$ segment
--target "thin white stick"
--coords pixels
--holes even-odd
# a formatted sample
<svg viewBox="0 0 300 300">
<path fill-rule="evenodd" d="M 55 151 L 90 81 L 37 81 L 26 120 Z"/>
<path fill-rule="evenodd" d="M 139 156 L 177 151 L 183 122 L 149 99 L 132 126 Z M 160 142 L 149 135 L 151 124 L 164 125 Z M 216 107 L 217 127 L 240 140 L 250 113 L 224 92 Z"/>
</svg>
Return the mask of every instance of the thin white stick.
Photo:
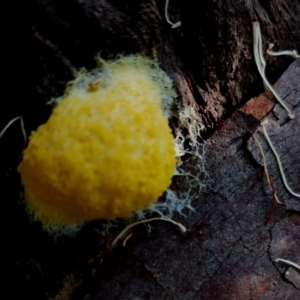
<svg viewBox="0 0 300 300">
<path fill-rule="evenodd" d="M 257 48 L 260 62 L 260 66 L 263 73 L 265 74 L 266 62 L 263 55 L 262 44 L 262 40 L 261 33 L 260 29 L 257 33 L 258 40 L 258 44 Z M 268 87 L 264 80 L 263 81 L 265 91 L 269 90 L 268 89 Z"/>
<path fill-rule="evenodd" d="M 257 40 L 258 46 L 257 44 L 257 49 L 259 56 L 260 63 L 262 72 L 264 73 L 265 72 L 266 64 L 266 60 L 264 59 L 262 47 L 262 39 L 261 35 L 260 26 L 258 22 L 257 21 L 257 26 L 255 26 L 256 31 L 257 29 L 256 35 L 257 33 Z"/>
<path fill-rule="evenodd" d="M 278 262 L 283 262 L 295 267 L 296 268 L 300 270 L 300 266 L 297 264 L 289 260 L 278 258 L 273 261 Z"/>
<path fill-rule="evenodd" d="M 131 237 L 133 234 L 134 233 L 130 233 L 124 240 L 122 245 L 125 247 L 127 242 Z"/>
<path fill-rule="evenodd" d="M 16 117 L 13 119 L 9 121 L 9 122 L 0 133 L 0 139 L 2 136 L 9 127 L 16 121 L 21 118 L 21 116 L 17 116 L 19 117 Z"/>
<path fill-rule="evenodd" d="M 254 56 L 257 67 L 265 85 L 269 88 L 274 95 L 277 100 L 284 108 L 289 114 L 290 119 L 294 118 L 294 116 L 291 111 L 286 105 L 280 98 L 279 96 L 268 81 L 265 75 L 265 68 L 266 64 L 262 51 L 262 40 L 261 35 L 260 26 L 259 22 L 253 22 L 253 44 Z"/>
<path fill-rule="evenodd" d="M 264 124 L 262 124 L 264 135 L 268 143 L 274 154 L 276 158 L 277 162 L 280 172 L 282 179 L 284 183 L 285 187 L 289 192 L 291 194 L 296 197 L 300 198 L 300 194 L 293 191 L 289 186 L 287 182 L 286 176 L 285 176 L 283 168 L 281 162 L 280 158 L 269 137 L 265 127 Z"/>
<path fill-rule="evenodd" d="M 9 122 L 0 133 L 0 139 L 2 136 L 11 125 L 16 121 L 20 119 L 21 129 L 23 136 L 24 142 L 24 146 L 26 145 L 27 139 L 26 133 L 25 131 L 24 124 L 22 116 L 17 116 L 19 117 L 16 117 L 9 121 Z"/>
<path fill-rule="evenodd" d="M 27 137 L 24 125 L 23 117 L 22 116 L 20 120 L 22 135 L 23 133 L 24 144 L 24 148 L 26 147 L 27 139 Z"/>
<path fill-rule="evenodd" d="M 175 23 L 171 22 L 169 18 L 168 13 L 169 0 L 166 0 L 165 5 L 165 17 L 168 24 L 172 25 L 171 28 L 173 29 L 181 26 L 181 22 L 179 21 Z"/>
<path fill-rule="evenodd" d="M 164 221 L 169 222 L 179 227 L 179 228 L 182 232 L 186 232 L 186 228 L 181 224 L 171 219 L 167 218 L 166 218 L 157 217 L 153 218 L 146 220 L 139 221 L 129 225 L 113 240 L 112 245 L 112 246 L 116 246 L 115 245 L 122 236 L 131 228 L 137 225 L 146 223 L 158 220 L 159 221 Z"/>
<path fill-rule="evenodd" d="M 267 50 L 267 54 L 273 56 L 277 56 L 286 55 L 291 56 L 296 59 L 300 57 L 300 56 L 297 52 L 296 50 L 289 50 L 279 51 L 275 52 L 271 50 L 273 48 L 274 44 L 269 44 L 269 46 Z"/>
</svg>

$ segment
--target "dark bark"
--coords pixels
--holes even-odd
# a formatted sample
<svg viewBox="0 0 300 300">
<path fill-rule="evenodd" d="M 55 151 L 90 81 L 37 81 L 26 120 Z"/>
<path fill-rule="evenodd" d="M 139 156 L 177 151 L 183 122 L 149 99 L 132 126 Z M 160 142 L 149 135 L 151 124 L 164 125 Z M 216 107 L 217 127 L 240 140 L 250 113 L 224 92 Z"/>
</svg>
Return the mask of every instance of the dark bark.
<svg viewBox="0 0 300 300">
<path fill-rule="evenodd" d="M 76 238 L 63 238 L 55 241 L 41 230 L 39 224 L 30 224 L 23 206 L 19 203 L 20 181 L 16 170 L 22 145 L 22 137 L 16 123 L 0 141 L 1 176 L 0 269 L 5 278 L 0 289 L 2 299 L 250 299 L 298 299 L 300 294 L 299 271 L 282 263 L 275 263 L 273 259 L 282 258 L 299 263 L 300 201 L 288 193 L 284 187 L 273 155 L 259 130 L 260 120 L 268 114 L 268 131 L 281 157 L 290 186 L 299 193 L 300 164 L 299 147 L 300 125 L 300 61 L 295 61 L 275 85 L 279 93 L 292 108 L 296 118 L 289 121 L 280 105 L 274 105 L 274 100 L 268 93 L 242 104 L 263 91 L 263 85 L 253 59 L 252 21 L 261 22 L 264 49 L 273 41 L 277 50 L 300 49 L 300 6 L 298 0 L 254 1 L 170 1 L 169 15 L 172 21 L 181 20 L 183 26 L 172 30 L 164 18 L 164 1 L 133 0 L 129 1 L 75 0 L 62 1 L 50 0 L 34 0 L 32 4 L 32 51 L 27 60 L 17 61 L 20 70 L 29 70 L 33 75 L 28 89 L 17 89 L 15 82 L 8 80 L 15 97 L 1 101 L 0 130 L 14 116 L 23 114 L 27 133 L 46 121 L 51 111 L 45 102 L 63 93 L 66 83 L 73 78 L 75 71 L 83 67 L 94 68 L 94 58 L 100 51 L 103 58 L 111 58 L 119 54 L 142 53 L 152 56 L 153 48 L 162 67 L 174 81 L 179 97 L 179 110 L 184 106 L 193 106 L 198 114 L 198 121 L 205 126 L 203 136 L 210 134 L 205 147 L 205 168 L 211 179 L 210 183 L 193 202 L 195 212 L 187 213 L 187 217 L 175 217 L 189 229 L 182 235 L 174 225 L 161 222 L 153 223 L 150 234 L 143 225 L 133 229 L 133 235 L 125 247 L 110 248 L 111 242 L 121 228 L 117 228 L 104 238 L 97 233 L 97 222 L 89 224 Z M 269 172 L 277 195 L 285 204 L 276 206 L 271 215 L 272 193 L 266 180 L 259 150 L 252 136 L 256 130 L 266 154 Z M 267 75 L 273 83 L 294 60 L 290 57 L 267 57 Z M 193 172 L 196 162 L 191 156 L 184 164 L 185 170 Z M 179 189 L 185 188 L 177 181 Z"/>
<path fill-rule="evenodd" d="M 219 1 L 170 1 L 169 10 L 170 19 L 174 21 L 181 20 L 182 26 L 173 30 L 166 22 L 164 15 L 164 1 L 147 1 L 143 0 L 119 1 L 74 0 L 62 1 L 36 0 L 31 2 L 32 20 L 32 44 L 29 57 L 18 61 L 19 67 L 25 70 L 29 67 L 33 80 L 31 81 L 32 91 L 24 104 L 24 95 L 17 91 L 16 99 L 11 100 L 14 104 L 6 114 L 13 117 L 18 106 L 17 112 L 29 117 L 27 123 L 30 129 L 46 119 L 49 112 L 43 105 L 51 98 L 62 94 L 66 83 L 73 78 L 74 70 L 84 67 L 91 68 L 95 65 L 94 57 L 100 53 L 105 58 L 121 54 L 142 52 L 151 55 L 154 48 L 161 65 L 173 79 L 183 105 L 199 105 L 200 118 L 207 128 L 211 127 L 226 114 L 231 114 L 233 106 L 240 105 L 263 90 L 262 84 L 253 59 L 252 50 L 252 21 L 261 22 L 264 48 L 273 41 L 276 49 L 300 48 L 299 40 L 300 32 L 299 24 L 300 8 L 298 0 L 257 1 L 239 1 L 227 0 L 220 5 Z M 267 72 L 272 83 L 292 61 L 291 57 L 269 58 Z M 42 117 L 35 116 L 42 111 L 46 111 Z M 1 120 L 1 126 L 5 122 Z"/>
</svg>

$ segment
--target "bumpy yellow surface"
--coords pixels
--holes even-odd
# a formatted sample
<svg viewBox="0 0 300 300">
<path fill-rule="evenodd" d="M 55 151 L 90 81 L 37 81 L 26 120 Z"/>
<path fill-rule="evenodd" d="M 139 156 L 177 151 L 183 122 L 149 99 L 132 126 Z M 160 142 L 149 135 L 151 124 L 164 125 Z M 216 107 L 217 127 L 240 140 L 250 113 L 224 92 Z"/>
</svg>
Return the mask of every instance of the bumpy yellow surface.
<svg viewBox="0 0 300 300">
<path fill-rule="evenodd" d="M 29 145 L 25 151 L 23 160 L 18 169 L 24 186 L 27 204 L 36 217 L 46 224 L 73 224 L 95 219 L 111 219 L 128 216 L 133 212 L 151 204 L 167 189 L 171 181 L 175 166 L 173 139 L 170 128 L 161 108 L 165 90 L 158 80 L 153 79 L 156 71 L 160 78 L 166 76 L 156 65 L 141 57 L 134 56 L 103 63 L 102 69 L 95 75 L 86 73 L 79 76 L 54 110 L 48 122 L 31 135 Z M 165 77 L 165 83 L 171 81 Z"/>
</svg>

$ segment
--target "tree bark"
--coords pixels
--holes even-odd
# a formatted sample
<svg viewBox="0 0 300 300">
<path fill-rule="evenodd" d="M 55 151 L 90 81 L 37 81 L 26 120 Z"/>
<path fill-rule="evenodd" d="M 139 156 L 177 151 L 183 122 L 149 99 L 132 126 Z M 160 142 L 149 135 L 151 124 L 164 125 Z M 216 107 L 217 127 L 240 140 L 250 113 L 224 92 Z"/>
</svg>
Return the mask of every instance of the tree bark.
<svg viewBox="0 0 300 300">
<path fill-rule="evenodd" d="M 0 175 L 2 208 L 0 222 L 0 268 L 4 279 L 0 291 L 1 299 L 83 299 L 87 300 L 144 299 L 223 299 L 298 299 L 300 294 L 300 270 L 282 262 L 274 262 L 276 258 L 287 259 L 300 265 L 300 200 L 289 193 L 284 186 L 275 158 L 262 133 L 261 119 L 269 120 L 266 128 L 275 147 L 280 154 L 285 174 L 291 188 L 299 193 L 300 163 L 299 147 L 300 125 L 300 61 L 287 56 L 267 57 L 267 75 L 272 83 L 280 77 L 274 88 L 293 111 L 295 118 L 288 121 L 286 113 L 269 92 L 263 94 L 263 84 L 253 58 L 252 21 L 259 21 L 261 25 L 264 51 L 273 41 L 275 50 L 300 49 L 300 6 L 298 0 L 204 1 L 186 1 L 170 0 L 168 12 L 172 22 L 182 21 L 182 26 L 174 29 L 167 23 L 164 14 L 165 1 L 157 0 L 65 0 L 35 0 L 31 2 L 32 16 L 32 52 L 29 58 L 32 79 L 28 92 L 16 89 L 14 98 L 1 102 L 0 129 L 13 117 L 22 115 L 28 133 L 47 120 L 52 110 L 46 103 L 52 98 L 62 95 L 66 85 L 80 68 L 92 69 L 95 65 L 95 57 L 100 53 L 103 58 L 113 58 L 118 54 L 142 53 L 152 56 L 154 51 L 161 66 L 173 80 L 178 96 L 178 111 L 190 106 L 195 109 L 197 122 L 202 126 L 202 136 L 206 139 L 203 156 L 206 178 L 195 169 L 199 161 L 193 156 L 187 157 L 181 168 L 202 179 L 204 187 L 192 204 L 195 211 L 185 211 L 186 215 L 174 217 L 188 228 L 186 233 L 181 233 L 174 225 L 163 222 L 152 222 L 150 233 L 143 224 L 132 229 L 133 235 L 124 247 L 120 244 L 112 249 L 111 242 L 123 227 L 114 228 L 104 237 L 97 232 L 99 222 L 91 222 L 74 238 L 62 238 L 55 240 L 44 232 L 37 223 L 31 223 L 19 199 L 21 184 L 16 169 L 22 147 L 22 136 L 16 123 L 0 141 Z M 273 191 L 266 179 L 261 153 L 253 135 L 260 141 L 265 153 L 268 170 L 277 196 L 284 204 L 275 204 Z M 174 185 L 179 193 L 187 188 L 186 183 L 175 178 Z"/>
</svg>

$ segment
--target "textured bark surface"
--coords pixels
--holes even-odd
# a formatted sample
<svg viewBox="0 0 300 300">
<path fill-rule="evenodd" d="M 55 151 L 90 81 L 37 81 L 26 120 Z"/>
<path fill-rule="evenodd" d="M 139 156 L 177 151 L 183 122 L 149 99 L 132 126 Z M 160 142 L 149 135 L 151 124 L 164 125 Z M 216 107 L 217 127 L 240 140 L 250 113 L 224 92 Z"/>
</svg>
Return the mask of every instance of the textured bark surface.
<svg viewBox="0 0 300 300">
<path fill-rule="evenodd" d="M 102 58 L 113 57 L 118 54 L 141 53 L 152 54 L 154 49 L 162 68 L 173 78 L 182 105 L 199 105 L 199 119 L 209 129 L 225 115 L 230 115 L 234 106 L 239 105 L 263 91 L 263 86 L 253 59 L 252 42 L 252 21 L 261 22 L 264 50 L 269 43 L 275 43 L 274 50 L 291 49 L 300 49 L 300 8 L 298 0 L 259 1 L 255 0 L 248 1 L 226 0 L 220 5 L 219 1 L 187 1 L 171 0 L 169 6 L 169 17 L 174 22 L 181 20 L 182 26 L 173 30 L 166 22 L 164 15 L 165 0 L 132 0 L 128 1 L 78 0 L 59 1 L 55 0 L 31 0 L 31 14 L 32 33 L 29 56 L 21 60 L 11 59 L 20 69 L 30 70 L 32 79 L 24 102 L 24 91 L 16 88 L 16 81 L 8 80 L 7 85 L 14 89 L 15 97 L 9 101 L 7 109 L 1 113 L 1 125 L 17 114 L 23 114 L 29 131 L 45 121 L 51 110 L 44 105 L 52 98 L 62 94 L 68 81 L 72 79 L 76 70 L 85 67 L 89 69 L 95 66 L 94 57 L 101 53 Z M 267 71 L 270 81 L 274 82 L 293 60 L 289 57 L 268 57 L 269 64 Z M 15 55 L 17 51 L 13 49 L 7 49 Z M 19 49 L 20 45 L 11 44 Z"/>
<path fill-rule="evenodd" d="M 133 234 L 124 248 L 120 242 L 116 248 L 111 248 L 111 242 L 122 228 L 115 228 L 105 237 L 98 234 L 98 222 L 89 223 L 75 238 L 63 238 L 55 241 L 44 233 L 38 224 L 29 223 L 24 207 L 19 203 L 20 181 L 16 171 L 22 144 L 22 138 L 17 122 L 0 141 L 0 175 L 2 207 L 0 213 L 0 269 L 3 274 L 0 289 L 1 299 L 106 299 L 192 299 L 298 299 L 300 295 L 300 270 L 274 260 L 279 257 L 300 264 L 300 200 L 286 192 L 274 157 L 261 132 L 260 121 L 266 116 L 268 133 L 281 158 L 290 187 L 299 193 L 300 163 L 299 146 L 300 126 L 300 59 L 295 62 L 289 57 L 267 57 L 267 74 L 272 82 L 290 65 L 275 86 L 278 92 L 293 110 L 295 118 L 288 121 L 286 113 L 268 92 L 245 102 L 263 91 L 263 85 L 254 62 L 252 46 L 252 21 L 261 22 L 264 50 L 271 41 L 276 49 L 300 49 L 300 6 L 298 0 L 259 1 L 199 1 L 170 1 L 169 16 L 172 21 L 181 20 L 183 26 L 172 30 L 164 18 L 164 1 L 133 0 L 129 1 L 75 0 L 62 1 L 48 0 L 32 1 L 32 53 L 28 58 L 33 76 L 28 93 L 24 96 L 24 90 L 16 89 L 16 82 L 8 81 L 15 97 L 1 102 L 0 115 L 0 129 L 15 115 L 23 115 L 27 133 L 48 119 L 50 111 L 47 101 L 62 94 L 66 83 L 73 78 L 75 71 L 83 67 L 91 68 L 95 66 L 94 58 L 101 50 L 101 56 L 107 58 L 122 54 L 142 52 L 151 55 L 153 48 L 162 67 L 174 81 L 179 97 L 179 107 L 193 106 L 198 114 L 198 120 L 211 133 L 218 122 L 217 130 L 207 138 L 204 155 L 205 167 L 210 179 L 206 179 L 207 186 L 193 202 L 194 212 L 186 212 L 187 216 L 175 218 L 187 227 L 187 233 L 181 233 L 174 225 L 163 222 L 153 222 L 151 232 L 143 224 L 131 230 Z M 261 154 L 253 137 L 254 133 L 263 146 L 269 171 L 277 196 L 284 203 L 273 208 L 272 193 L 265 177 Z M 187 171 L 194 172 L 197 161 L 191 156 L 182 167 Z M 184 188 L 178 180 L 178 189 Z"/>
</svg>

